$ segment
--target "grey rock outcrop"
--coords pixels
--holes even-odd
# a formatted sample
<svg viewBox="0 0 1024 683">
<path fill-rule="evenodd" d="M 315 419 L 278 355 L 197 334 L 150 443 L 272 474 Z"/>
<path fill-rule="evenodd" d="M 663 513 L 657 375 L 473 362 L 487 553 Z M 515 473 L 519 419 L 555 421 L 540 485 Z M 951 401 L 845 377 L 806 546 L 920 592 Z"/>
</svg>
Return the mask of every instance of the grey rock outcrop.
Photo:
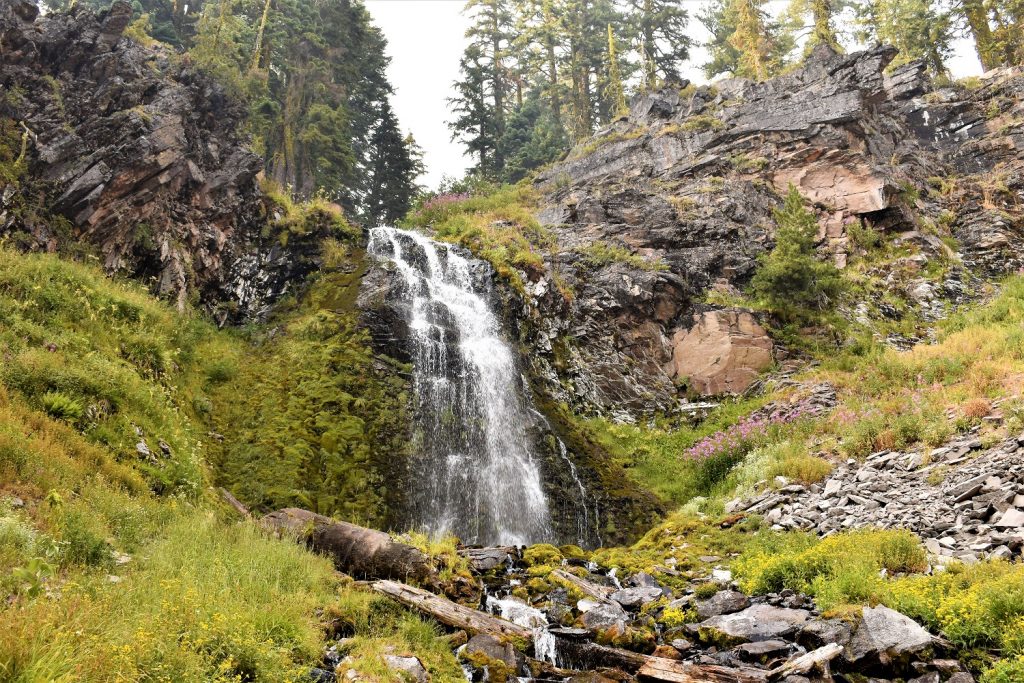
<svg viewBox="0 0 1024 683">
<path fill-rule="evenodd" d="M 686 409 L 685 392 L 709 395 L 744 393 L 772 354 L 752 314 L 700 303 L 711 291 L 729 297 L 750 280 L 759 256 L 774 245 L 773 209 L 790 183 L 812 202 L 819 221 L 819 251 L 842 268 L 857 246 L 850 242 L 851 227 L 887 232 L 919 253 L 892 268 L 873 311 L 850 311 L 850 317 L 901 315 L 884 301 L 884 294 L 896 294 L 928 321 L 940 318 L 967 296 L 977 274 L 987 276 L 1019 268 L 1022 216 L 1017 198 L 1023 181 L 1024 141 L 1012 123 L 1019 120 L 1024 74 L 1018 69 L 991 74 L 982 89 L 932 89 L 918 63 L 883 72 L 896 53 L 891 47 L 883 46 L 843 56 L 819 48 L 799 70 L 760 84 L 736 78 L 709 86 L 668 89 L 638 96 L 628 117 L 616 121 L 541 174 L 536 184 L 543 193 L 537 216 L 553 237 L 544 272 L 524 273 L 525 293 L 508 295 L 509 315 L 520 320 L 533 371 L 545 393 L 583 412 L 600 412 L 627 421 L 649 412 Z M 959 242 L 959 253 L 918 227 L 922 219 L 948 225 Z M 920 271 L 934 257 L 954 262 L 943 282 L 930 282 Z M 737 334 L 722 316 L 742 316 L 747 332 Z M 935 188 L 952 174 L 964 175 L 949 192 Z M 722 357 L 722 363 L 697 368 L 694 359 Z M 705 333 L 713 320 L 725 334 Z M 996 102 L 1000 115 L 988 119 Z"/>
<path fill-rule="evenodd" d="M 838 466 L 824 483 L 766 490 L 752 498 L 730 502 L 729 510 L 761 514 L 774 528 L 811 530 L 823 535 L 842 530 L 870 527 L 910 529 L 922 537 L 934 561 L 941 564 L 955 559 L 971 562 L 985 558 L 1013 558 L 1024 552 L 1024 474 L 1020 466 L 1024 435 L 1004 440 L 986 449 L 974 433 L 963 434 L 940 448 L 908 453 L 884 451 L 873 454 L 862 463 L 852 460 Z"/>
<path fill-rule="evenodd" d="M 2 98 L 0 119 L 26 135 L 28 170 L 14 194 L 0 182 L 0 234 L 12 235 L 21 248 L 50 251 L 92 249 L 108 271 L 143 279 L 161 294 L 181 304 L 194 296 L 216 312 L 221 320 L 254 319 L 264 314 L 272 302 L 320 265 L 319 242 L 333 230 L 329 219 L 283 241 L 273 225 L 275 206 L 264 197 L 257 180 L 262 160 L 247 149 L 241 130 L 246 110 L 216 82 L 164 47 L 145 47 L 122 35 L 133 15 L 127 2 L 117 2 L 98 15 L 80 5 L 71 11 L 43 16 L 26 0 L 0 0 L 0 89 L 20 96 Z M 28 205 L 30 197 L 42 197 L 38 207 Z"/>
</svg>

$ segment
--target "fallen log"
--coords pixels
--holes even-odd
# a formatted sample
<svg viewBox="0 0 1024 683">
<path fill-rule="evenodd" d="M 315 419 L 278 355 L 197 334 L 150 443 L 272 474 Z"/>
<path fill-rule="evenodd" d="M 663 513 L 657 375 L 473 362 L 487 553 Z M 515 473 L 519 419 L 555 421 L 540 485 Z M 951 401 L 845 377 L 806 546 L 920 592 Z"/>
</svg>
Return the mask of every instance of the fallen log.
<svg viewBox="0 0 1024 683">
<path fill-rule="evenodd" d="M 530 643 L 533 639 L 533 632 L 529 629 L 486 613 L 459 604 L 425 590 L 395 581 L 383 580 L 371 584 L 374 591 L 387 596 L 406 606 L 417 610 L 448 626 L 466 631 L 472 634 L 482 633 L 501 638 L 513 638 Z"/>
<path fill-rule="evenodd" d="M 266 515 L 260 520 L 261 525 L 281 536 L 288 536 L 305 543 L 312 550 L 329 556 L 337 569 L 356 578 L 413 580 L 424 585 L 436 585 L 438 581 L 437 571 L 430 557 L 412 546 L 396 542 L 386 533 L 339 521 L 300 508 L 287 508 Z"/>
<path fill-rule="evenodd" d="M 221 497 L 233 508 L 241 515 L 246 518 L 250 518 L 251 514 L 250 510 L 225 488 L 221 487 L 219 489 Z"/>
<path fill-rule="evenodd" d="M 697 665 L 659 657 L 648 657 L 646 661 L 637 674 L 640 681 L 667 683 L 765 683 L 767 676 L 766 672 L 749 668 L 733 668 L 714 665 Z"/>
<path fill-rule="evenodd" d="M 772 679 L 781 679 L 787 676 L 806 674 L 816 667 L 821 668 L 824 673 L 829 662 L 843 652 L 843 647 L 835 643 L 831 643 L 813 651 L 797 656 L 776 669 L 772 670 L 769 674 Z"/>
</svg>

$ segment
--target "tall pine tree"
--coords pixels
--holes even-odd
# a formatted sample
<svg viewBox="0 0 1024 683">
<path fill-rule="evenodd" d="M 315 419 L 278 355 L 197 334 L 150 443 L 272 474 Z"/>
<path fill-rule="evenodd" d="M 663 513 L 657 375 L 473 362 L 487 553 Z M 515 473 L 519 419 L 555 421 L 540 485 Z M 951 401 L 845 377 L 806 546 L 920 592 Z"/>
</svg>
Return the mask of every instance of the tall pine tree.
<svg viewBox="0 0 1024 683">
<path fill-rule="evenodd" d="M 665 80 L 678 79 L 680 66 L 688 57 L 692 41 L 688 34 L 688 15 L 679 0 L 629 0 L 627 7 L 627 20 L 636 46 L 637 56 L 641 65 L 644 88 L 653 89 Z"/>
</svg>

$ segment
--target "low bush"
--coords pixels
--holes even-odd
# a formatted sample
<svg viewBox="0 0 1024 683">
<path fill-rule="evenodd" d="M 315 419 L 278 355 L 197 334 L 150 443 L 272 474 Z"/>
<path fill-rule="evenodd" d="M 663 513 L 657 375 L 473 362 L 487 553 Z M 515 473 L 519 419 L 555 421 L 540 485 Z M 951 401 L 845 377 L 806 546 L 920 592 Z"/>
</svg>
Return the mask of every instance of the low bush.
<svg viewBox="0 0 1024 683">
<path fill-rule="evenodd" d="M 767 535 L 742 554 L 732 566 L 744 591 L 753 594 L 791 589 L 814 595 L 820 608 L 828 610 L 847 603 L 878 603 L 885 594 L 884 582 L 879 573 L 883 569 L 892 574 L 924 571 L 927 566 L 926 554 L 918 539 L 909 531 L 856 531 L 821 539 L 801 534 Z"/>
</svg>

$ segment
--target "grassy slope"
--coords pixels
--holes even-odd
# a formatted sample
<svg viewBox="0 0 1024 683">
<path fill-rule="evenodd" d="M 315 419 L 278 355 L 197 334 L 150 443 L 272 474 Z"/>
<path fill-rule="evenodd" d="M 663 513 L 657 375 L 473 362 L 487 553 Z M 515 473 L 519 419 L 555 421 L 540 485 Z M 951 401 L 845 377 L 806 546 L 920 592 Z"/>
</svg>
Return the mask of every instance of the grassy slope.
<svg viewBox="0 0 1024 683">
<path fill-rule="evenodd" d="M 232 522 L 206 492 L 207 433 L 214 396 L 227 390 L 239 361 L 251 352 L 244 339 L 215 329 L 194 314 L 179 315 L 135 286 L 108 281 L 98 270 L 47 256 L 17 254 L 0 249 L 0 578 L 0 590 L 7 599 L 0 611 L 0 679 L 17 681 L 138 679 L 176 681 L 244 680 L 295 681 L 320 657 L 326 623 L 335 619 L 359 636 L 354 653 L 379 670 L 378 652 L 388 645 L 401 652 L 416 652 L 442 680 L 459 672 L 451 654 L 435 641 L 433 627 L 375 597 L 344 586 L 328 563 L 289 543 L 268 538 L 250 525 Z M 138 452 L 141 439 L 153 455 Z"/>
</svg>

